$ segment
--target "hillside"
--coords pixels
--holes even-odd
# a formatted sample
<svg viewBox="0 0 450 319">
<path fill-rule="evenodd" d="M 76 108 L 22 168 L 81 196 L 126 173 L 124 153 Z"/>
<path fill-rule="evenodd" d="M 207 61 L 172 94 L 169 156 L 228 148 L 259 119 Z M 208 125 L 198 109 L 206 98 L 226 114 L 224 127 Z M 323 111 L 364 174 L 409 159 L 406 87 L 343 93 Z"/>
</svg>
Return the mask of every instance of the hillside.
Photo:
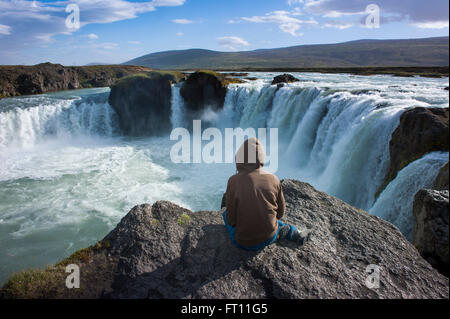
<svg viewBox="0 0 450 319">
<path fill-rule="evenodd" d="M 392 40 L 361 40 L 335 44 L 313 45 L 303 45 L 283 48 L 236 52 L 222 52 L 198 49 L 158 52 L 142 56 L 124 63 L 130 65 L 137 65 L 163 69 L 199 69 L 206 68 L 219 70 L 283 68 L 320 68 L 343 67 L 393 67 L 424 66 L 448 66 L 449 54 L 449 37 L 437 37 L 433 38 Z"/>
</svg>

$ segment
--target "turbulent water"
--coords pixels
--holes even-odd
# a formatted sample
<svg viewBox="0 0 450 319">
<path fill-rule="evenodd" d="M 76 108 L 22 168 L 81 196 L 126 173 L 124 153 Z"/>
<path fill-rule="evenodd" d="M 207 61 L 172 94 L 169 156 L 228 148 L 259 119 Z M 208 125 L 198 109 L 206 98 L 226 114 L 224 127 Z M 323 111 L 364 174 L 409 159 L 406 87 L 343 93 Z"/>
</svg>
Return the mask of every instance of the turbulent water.
<svg viewBox="0 0 450 319">
<path fill-rule="evenodd" d="M 235 170 L 233 164 L 173 164 L 168 153 L 175 142 L 166 137 L 130 138 L 121 136 L 116 115 L 107 102 L 109 88 L 62 92 L 28 97 L 8 98 L 0 101 L 0 284 L 14 271 L 51 264 L 77 250 L 101 239 L 134 205 L 163 199 L 172 201 L 193 210 L 217 209 L 228 178 Z M 257 128 L 270 127 L 279 129 L 279 178 L 297 178 L 309 182 L 317 188 L 393 222 L 408 236 L 412 226 L 410 215 L 413 195 L 419 188 L 429 186 L 440 168 L 448 159 L 448 153 L 429 154 L 406 167 L 391 183 L 374 204 L 374 194 L 382 182 L 389 164 L 388 143 L 401 115 L 406 109 L 418 106 L 448 107 L 447 79 L 402 78 L 387 76 L 364 77 L 347 75 L 294 74 L 303 81 L 279 89 L 269 84 L 275 73 L 253 73 L 259 80 L 229 86 L 223 111 L 205 111 L 201 119 L 221 129 L 228 127 Z M 189 125 L 178 86 L 172 88 L 172 125 L 177 128 Z"/>
</svg>

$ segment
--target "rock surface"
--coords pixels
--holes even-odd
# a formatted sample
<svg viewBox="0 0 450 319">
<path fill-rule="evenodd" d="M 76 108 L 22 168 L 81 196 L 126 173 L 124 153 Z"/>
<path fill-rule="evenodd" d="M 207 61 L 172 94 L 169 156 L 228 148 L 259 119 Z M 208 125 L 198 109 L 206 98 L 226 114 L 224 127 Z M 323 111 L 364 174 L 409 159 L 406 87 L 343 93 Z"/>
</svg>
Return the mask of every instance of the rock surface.
<svg viewBox="0 0 450 319">
<path fill-rule="evenodd" d="M 157 135 L 159 136 L 167 134 L 171 128 L 171 84 L 178 82 L 179 78 L 176 74 L 155 72 L 148 74 L 133 75 L 122 79 L 111 86 L 111 90 L 109 98 L 109 103 L 118 115 L 120 127 L 123 134 L 133 136 L 146 136 Z"/>
<path fill-rule="evenodd" d="M 145 204 L 134 207 L 120 222 L 97 246 L 106 248 L 88 250 L 92 255 L 80 262 L 82 288 L 51 297 L 116 298 L 449 298 L 449 281 L 422 258 L 415 247 L 391 224 L 317 190 L 308 184 L 292 180 L 283 180 L 282 184 L 287 206 L 286 216 L 282 219 L 301 228 L 306 227 L 313 229 L 311 239 L 301 247 L 294 247 L 290 242 L 278 242 L 259 252 L 247 252 L 234 247 L 225 229 L 221 214 L 215 211 L 192 212 L 169 202 L 159 201 L 152 206 Z M 380 288 L 369 289 L 365 283 L 369 275 L 365 268 L 372 264 L 380 267 Z M 13 296 L 14 285 L 9 285 L 3 296 Z M 45 286 L 44 292 L 55 291 Z M 65 263 L 74 263 L 74 256 Z"/>
<path fill-rule="evenodd" d="M 128 75 L 151 70 L 145 67 L 113 65 L 74 67 L 66 67 L 59 64 L 44 63 L 33 66 L 0 66 L 0 98 L 5 97 L 22 95 L 37 94 L 61 90 L 97 87 L 105 87 L 111 85 L 118 79 Z"/>
<path fill-rule="evenodd" d="M 286 83 L 298 82 L 301 81 L 290 74 L 283 74 L 275 77 L 274 78 L 271 84 L 273 85 L 277 84 Z"/>
<path fill-rule="evenodd" d="M 414 223 L 413 238 L 413 243 L 417 248 L 421 255 L 443 274 L 448 276 L 449 272 L 449 194 L 448 190 L 441 191 L 424 189 L 419 191 L 415 196 L 413 208 Z"/>
<path fill-rule="evenodd" d="M 440 170 L 436 179 L 434 183 L 434 189 L 439 190 L 449 190 L 449 162 L 447 162 Z"/>
<path fill-rule="evenodd" d="M 420 158 L 427 153 L 435 151 L 449 151 L 449 128 L 448 124 L 449 118 L 449 108 L 431 108 L 417 107 L 406 111 L 401 115 L 399 124 L 393 133 L 389 144 L 390 160 L 390 165 L 383 184 L 379 190 L 377 195 L 397 176 L 398 172 L 410 163 Z"/>
<path fill-rule="evenodd" d="M 225 80 L 223 76 L 212 71 L 198 71 L 189 75 L 180 90 L 180 93 L 184 100 L 186 108 L 191 111 L 198 112 L 210 107 L 214 111 L 221 109 L 223 107 L 227 90 Z"/>
</svg>

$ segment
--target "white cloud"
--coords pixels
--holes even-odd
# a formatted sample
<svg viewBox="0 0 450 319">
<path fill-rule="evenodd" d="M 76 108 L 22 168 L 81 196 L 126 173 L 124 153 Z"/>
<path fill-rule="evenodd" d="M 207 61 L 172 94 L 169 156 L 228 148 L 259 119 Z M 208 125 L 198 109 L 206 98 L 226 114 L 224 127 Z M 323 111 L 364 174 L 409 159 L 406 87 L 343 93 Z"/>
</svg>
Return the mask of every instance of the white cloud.
<svg viewBox="0 0 450 319">
<path fill-rule="evenodd" d="M 428 29 L 440 29 L 449 28 L 449 21 L 437 21 L 433 22 L 427 22 L 417 23 L 411 24 L 414 26 L 419 28 Z"/>
<path fill-rule="evenodd" d="M 366 14 L 366 9 L 369 3 L 376 4 L 380 9 L 382 21 L 389 22 L 408 21 L 412 24 L 421 24 L 426 27 L 435 25 L 440 26 L 449 19 L 449 1 L 443 0 L 429 0 L 425 1 L 421 0 L 379 0 L 372 2 L 365 0 L 349 0 L 345 1 L 339 0 L 305 0 L 304 10 L 308 13 L 325 17 L 338 17 L 362 14 Z"/>
<path fill-rule="evenodd" d="M 186 19 L 176 19 L 172 20 L 173 23 L 180 24 L 190 24 L 194 23 L 194 21 Z"/>
<path fill-rule="evenodd" d="M 6 25 L 0 24 L 0 35 L 7 35 L 11 34 L 11 30 L 12 28 L 10 26 Z"/>
<path fill-rule="evenodd" d="M 105 50 L 113 50 L 118 48 L 119 46 L 119 44 L 118 43 L 106 42 L 104 43 L 93 43 L 91 44 L 91 48 Z"/>
<path fill-rule="evenodd" d="M 94 34 L 95 33 L 91 33 L 87 35 L 86 35 L 89 39 L 94 40 L 99 38 L 98 35 Z"/>
<path fill-rule="evenodd" d="M 248 22 L 257 23 L 273 23 L 278 24 L 280 29 L 284 32 L 288 33 L 294 36 L 299 36 L 303 34 L 297 32 L 301 27 L 301 26 L 306 24 L 313 25 L 318 25 L 318 22 L 312 18 L 305 20 L 295 17 L 302 14 L 300 10 L 297 8 L 292 11 L 285 11 L 281 10 L 268 13 L 263 16 L 243 17 L 241 19 Z"/>
<path fill-rule="evenodd" d="M 245 47 L 250 45 L 247 41 L 239 37 L 235 36 L 228 36 L 224 37 L 221 37 L 217 38 L 219 44 L 223 47 L 227 49 L 232 51 L 236 51 L 238 46 L 239 47 Z"/>
<path fill-rule="evenodd" d="M 329 21 L 324 24 L 324 27 L 333 28 L 341 29 L 341 30 L 349 28 L 353 26 L 353 24 L 351 23 L 342 22 L 334 21 Z"/>
<path fill-rule="evenodd" d="M 35 34 L 35 39 L 36 39 L 40 42 L 47 43 L 51 43 L 55 41 L 53 38 L 53 34 L 37 34 L 36 36 Z"/>
<path fill-rule="evenodd" d="M 291 6 L 298 3 L 303 4 L 304 2 L 304 0 L 287 0 L 287 4 L 290 6 Z"/>
<path fill-rule="evenodd" d="M 287 24 L 282 24 L 279 26 L 282 31 L 290 34 L 293 36 L 300 36 L 304 34 L 302 33 L 297 33 L 297 30 L 301 28 L 300 27 L 299 24 L 293 23 L 285 23 Z"/>
<path fill-rule="evenodd" d="M 81 0 L 45 2 L 41 1 L 9 0 L 0 0 L 0 21 L 2 21 L 1 34 L 8 34 L 14 31 L 14 37 L 4 37 L 9 39 L 0 43 L 0 58 L 3 51 L 7 50 L 11 51 L 22 48 L 26 45 L 33 45 L 34 43 L 51 42 L 54 36 L 61 34 L 70 35 L 78 30 L 67 28 L 65 21 L 69 14 L 65 11 L 67 4 L 75 4 L 79 6 L 81 19 L 80 24 L 81 28 L 90 24 L 101 23 L 101 24 L 137 18 L 139 14 L 154 11 L 159 7 L 166 6 L 177 6 L 185 4 L 185 0 L 158 0 L 138 2 L 123 0 Z"/>
<path fill-rule="evenodd" d="M 182 32 L 177 32 L 176 35 L 181 37 L 182 36 L 185 34 Z"/>
<path fill-rule="evenodd" d="M 139 41 L 137 41 L 131 40 L 127 42 L 130 44 L 139 45 L 143 43 Z"/>
</svg>

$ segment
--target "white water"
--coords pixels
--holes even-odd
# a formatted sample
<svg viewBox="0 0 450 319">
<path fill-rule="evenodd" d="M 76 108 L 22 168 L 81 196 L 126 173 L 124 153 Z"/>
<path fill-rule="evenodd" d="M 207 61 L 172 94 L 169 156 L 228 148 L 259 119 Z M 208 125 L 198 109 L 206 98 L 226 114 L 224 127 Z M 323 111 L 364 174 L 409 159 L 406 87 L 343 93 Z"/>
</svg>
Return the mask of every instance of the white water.
<svg viewBox="0 0 450 319">
<path fill-rule="evenodd" d="M 449 152 L 435 152 L 426 155 L 419 159 L 411 163 L 399 172 L 397 176 L 385 189 L 380 195 L 376 202 L 369 211 L 372 214 L 380 217 L 398 226 L 399 230 L 410 240 L 412 240 L 413 223 L 412 222 L 413 217 L 412 212 L 414 196 L 420 189 L 428 188 L 432 188 L 435 180 L 440 169 L 449 159 Z"/>
<path fill-rule="evenodd" d="M 0 100 L 0 283 L 12 272 L 29 267 L 40 267 L 53 263 L 80 248 L 85 247 L 102 238 L 134 205 L 163 199 L 172 201 L 193 210 L 217 209 L 228 178 L 235 170 L 233 164 L 175 164 L 170 161 L 169 152 L 174 142 L 167 137 L 155 138 L 127 138 L 120 136 L 116 116 L 107 103 L 108 89 L 93 89 Z M 246 84 L 232 85 L 228 91 L 224 108 L 221 112 L 206 111 L 201 117 L 217 127 L 275 127 L 279 129 L 280 145 L 278 178 L 298 178 L 309 182 L 318 188 L 364 209 L 371 209 L 375 192 L 381 184 L 389 161 L 388 142 L 401 114 L 405 109 L 417 106 L 448 107 L 447 79 L 397 78 L 386 76 L 357 77 L 347 75 L 295 74 L 304 81 L 292 84 L 278 90 L 267 83 L 277 74 L 255 73 L 259 80 Z M 176 127 L 188 125 L 182 99 L 179 94 L 179 87 L 172 88 L 172 125 Z M 400 195 L 396 193 L 387 194 L 390 184 L 375 206 L 384 198 L 392 200 L 398 195 L 400 207 L 406 207 L 414 190 L 410 188 Z M 429 175 L 417 173 L 418 179 L 425 183 L 438 169 L 438 164 L 418 167 L 417 172 L 427 171 Z M 407 220 L 392 221 L 398 225 L 411 223 Z"/>
</svg>

